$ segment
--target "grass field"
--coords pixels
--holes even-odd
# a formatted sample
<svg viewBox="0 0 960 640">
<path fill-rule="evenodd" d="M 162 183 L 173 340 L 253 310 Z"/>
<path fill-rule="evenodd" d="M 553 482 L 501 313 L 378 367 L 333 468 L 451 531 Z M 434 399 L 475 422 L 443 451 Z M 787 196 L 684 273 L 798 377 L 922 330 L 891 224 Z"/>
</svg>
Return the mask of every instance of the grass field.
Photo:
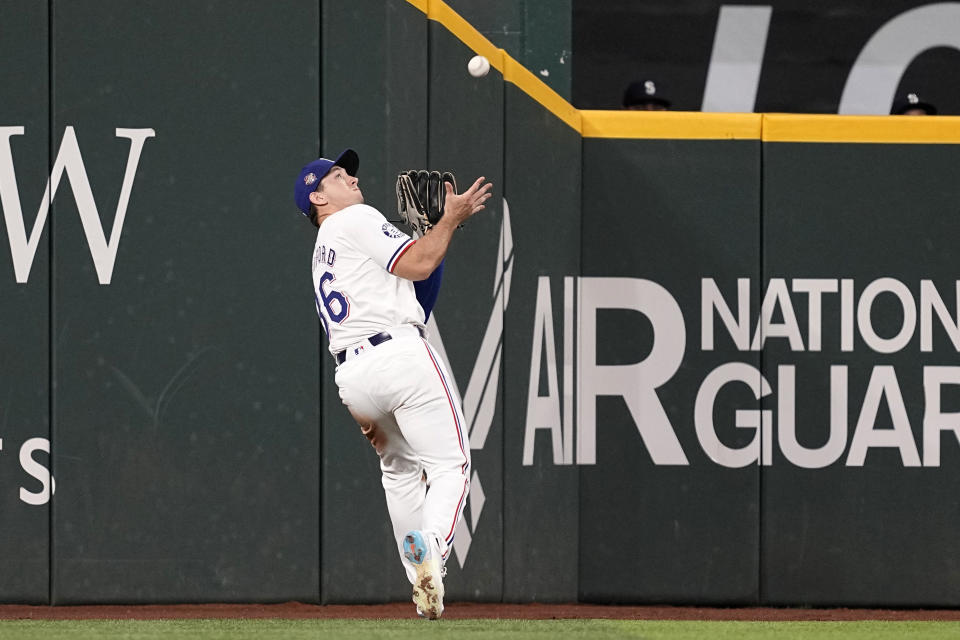
<svg viewBox="0 0 960 640">
<path fill-rule="evenodd" d="M 589 639 L 638 638 L 653 640 L 743 639 L 747 640 L 786 639 L 899 640 L 904 638 L 927 640 L 946 640 L 960 637 L 960 622 L 740 622 L 605 620 L 459 620 L 431 622 L 420 620 L 334 620 L 221 619 L 217 620 L 95 620 L 73 621 L 25 620 L 0 621 L 0 637 L 4 640 L 22 640 L 123 638 L 177 640 L 181 638 L 220 639 L 381 638 L 387 640 L 429 640 L 445 638 L 502 640 L 508 638 L 530 639 L 579 638 Z"/>
</svg>

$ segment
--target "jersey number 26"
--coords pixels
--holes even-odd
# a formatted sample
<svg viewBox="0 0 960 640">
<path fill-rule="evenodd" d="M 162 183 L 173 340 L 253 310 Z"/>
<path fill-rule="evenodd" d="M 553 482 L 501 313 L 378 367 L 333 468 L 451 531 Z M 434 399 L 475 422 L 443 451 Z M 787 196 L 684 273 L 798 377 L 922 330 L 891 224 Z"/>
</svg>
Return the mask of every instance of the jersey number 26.
<svg viewBox="0 0 960 640">
<path fill-rule="evenodd" d="M 335 280 L 335 276 L 329 272 L 324 272 L 319 281 L 318 294 L 328 318 L 335 323 L 341 323 L 349 316 L 349 302 L 345 296 L 340 292 L 332 289 L 329 292 L 325 291 L 325 284 Z"/>
</svg>

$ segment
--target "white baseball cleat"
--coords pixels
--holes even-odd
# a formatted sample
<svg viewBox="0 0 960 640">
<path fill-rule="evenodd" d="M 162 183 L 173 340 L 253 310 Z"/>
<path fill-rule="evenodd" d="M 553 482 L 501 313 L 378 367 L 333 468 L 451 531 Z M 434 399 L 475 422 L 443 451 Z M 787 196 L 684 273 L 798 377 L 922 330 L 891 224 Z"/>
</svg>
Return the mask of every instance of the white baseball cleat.
<svg viewBox="0 0 960 640">
<path fill-rule="evenodd" d="M 434 620 L 442 615 L 444 608 L 443 604 L 444 588 L 442 581 L 443 573 L 439 551 L 436 541 L 416 529 L 407 533 L 404 537 L 403 546 L 405 558 L 412 564 L 416 572 L 416 577 L 413 587 L 413 595 L 412 599 L 417 608 L 418 615 Z"/>
</svg>

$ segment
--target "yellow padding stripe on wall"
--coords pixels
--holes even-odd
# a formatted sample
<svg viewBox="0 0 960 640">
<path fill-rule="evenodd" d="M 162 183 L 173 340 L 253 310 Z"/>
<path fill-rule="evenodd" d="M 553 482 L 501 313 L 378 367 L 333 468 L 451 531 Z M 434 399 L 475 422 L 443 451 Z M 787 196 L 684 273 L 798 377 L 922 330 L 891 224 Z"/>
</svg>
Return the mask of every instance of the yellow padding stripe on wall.
<svg viewBox="0 0 960 640">
<path fill-rule="evenodd" d="M 762 114 L 705 113 L 695 112 L 582 110 L 582 135 L 586 138 L 699 139 L 760 139 L 762 128 Z"/>
<path fill-rule="evenodd" d="M 770 142 L 820 142 L 853 143 L 951 144 L 960 143 L 960 117 L 950 116 L 875 116 L 784 114 L 764 114 L 763 140 Z"/>
</svg>

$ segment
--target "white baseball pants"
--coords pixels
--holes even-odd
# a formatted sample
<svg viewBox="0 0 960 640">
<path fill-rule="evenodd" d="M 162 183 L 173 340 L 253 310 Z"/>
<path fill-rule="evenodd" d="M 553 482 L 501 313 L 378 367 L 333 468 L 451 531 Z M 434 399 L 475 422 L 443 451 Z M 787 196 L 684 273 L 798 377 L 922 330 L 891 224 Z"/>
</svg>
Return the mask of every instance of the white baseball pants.
<svg viewBox="0 0 960 640">
<path fill-rule="evenodd" d="M 402 538 L 408 531 L 417 529 L 436 538 L 444 562 L 448 557 L 457 523 L 462 515 L 469 487 L 470 453 L 466 424 L 459 401 L 449 386 L 450 376 L 438 355 L 411 325 L 388 330 L 393 338 L 374 347 L 367 345 L 358 351 L 349 348 L 347 360 L 337 368 L 335 378 L 341 398 L 377 451 L 382 472 L 382 481 L 397 548 L 409 580 L 412 584 L 417 574 L 403 556 Z"/>
</svg>

